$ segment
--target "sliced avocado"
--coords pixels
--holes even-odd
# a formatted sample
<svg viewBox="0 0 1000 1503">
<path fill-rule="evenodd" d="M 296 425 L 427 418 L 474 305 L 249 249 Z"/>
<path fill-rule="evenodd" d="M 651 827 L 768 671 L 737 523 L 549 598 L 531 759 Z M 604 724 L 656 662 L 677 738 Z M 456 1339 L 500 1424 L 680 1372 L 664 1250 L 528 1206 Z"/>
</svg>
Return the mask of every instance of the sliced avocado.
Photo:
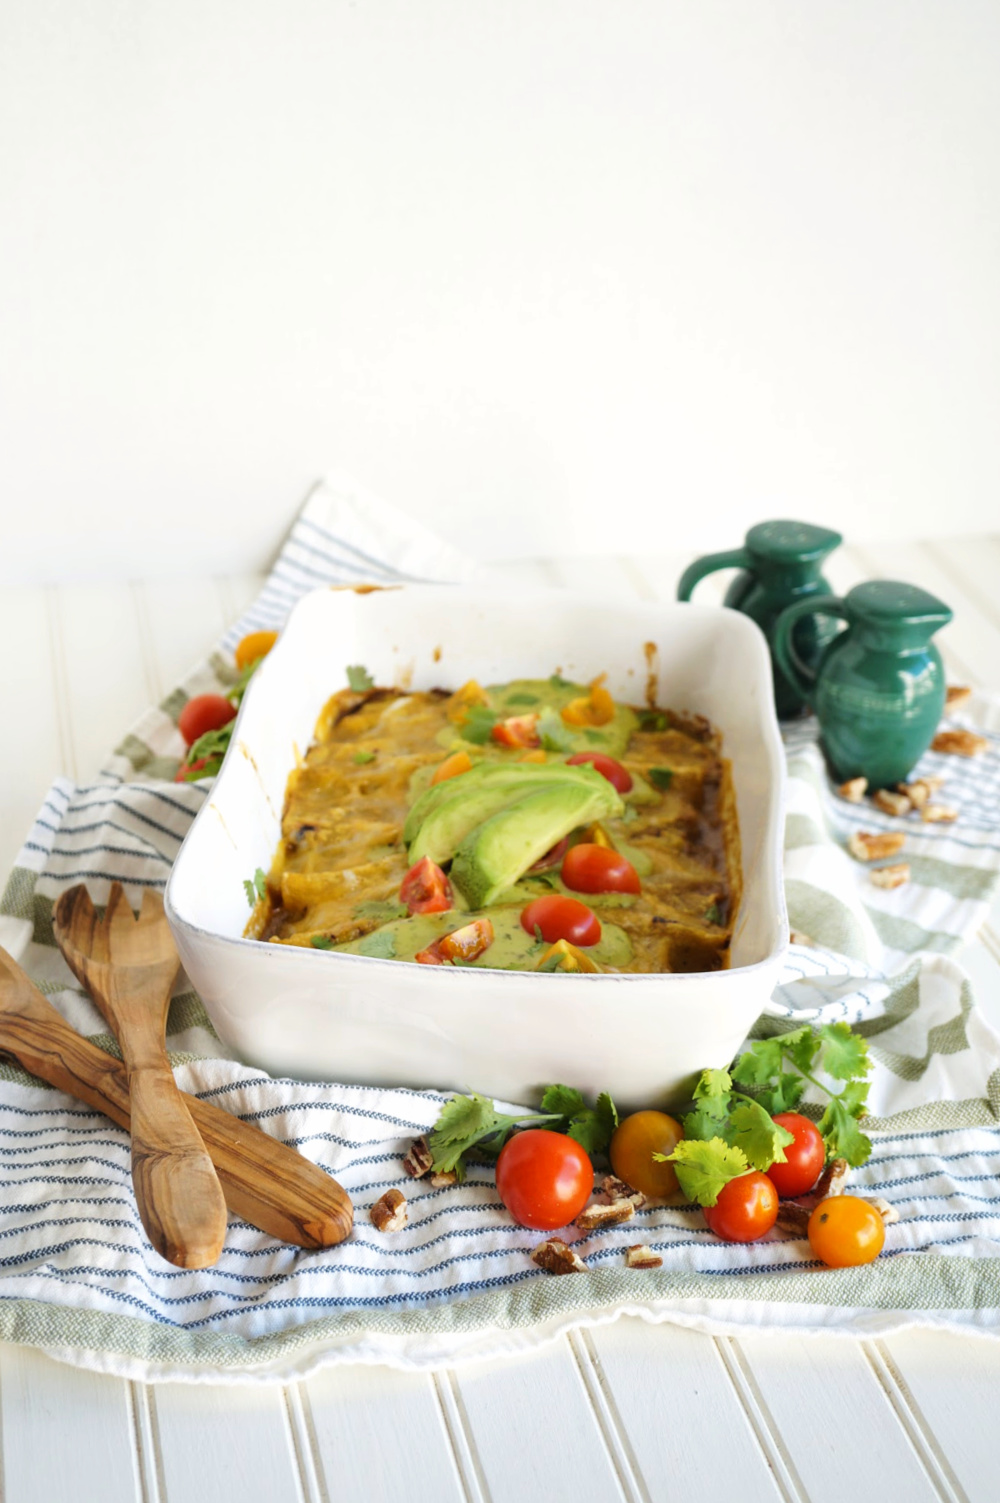
<svg viewBox="0 0 1000 1503">
<path fill-rule="evenodd" d="M 515 883 L 519 877 L 561 838 L 580 825 L 620 813 L 624 805 L 611 783 L 592 772 L 584 785 L 571 779 L 526 795 L 473 829 L 458 848 L 451 869 L 451 879 L 474 909 L 487 906 L 499 892 Z"/>
<path fill-rule="evenodd" d="M 580 766 L 568 767 L 559 761 L 547 764 L 481 762 L 466 772 L 432 786 L 419 796 L 410 810 L 403 828 L 403 840 L 408 845 L 415 839 L 425 820 L 442 804 L 457 796 L 470 797 L 483 786 L 505 787 L 512 790 L 511 797 L 530 783 L 564 782 L 569 779 L 579 780 L 580 774 L 589 770 Z"/>
<path fill-rule="evenodd" d="M 452 796 L 438 802 L 423 819 L 409 849 L 408 859 L 412 865 L 427 855 L 438 866 L 451 859 L 461 843 L 472 830 L 501 810 L 529 793 L 554 786 L 553 779 L 524 778 L 479 781 L 472 787 L 456 788 Z M 458 778 L 449 781 L 459 783 Z"/>
</svg>

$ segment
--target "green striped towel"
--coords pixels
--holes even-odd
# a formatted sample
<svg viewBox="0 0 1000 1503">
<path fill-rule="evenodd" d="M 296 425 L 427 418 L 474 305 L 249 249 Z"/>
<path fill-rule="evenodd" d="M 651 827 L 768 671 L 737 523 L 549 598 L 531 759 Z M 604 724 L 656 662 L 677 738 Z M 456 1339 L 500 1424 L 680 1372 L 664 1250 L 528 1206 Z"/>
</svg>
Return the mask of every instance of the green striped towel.
<svg viewBox="0 0 1000 1503">
<path fill-rule="evenodd" d="M 873 1156 L 854 1182 L 894 1203 L 899 1213 L 881 1257 L 871 1267 L 834 1272 L 810 1262 L 807 1245 L 776 1235 L 749 1247 L 719 1243 L 690 1205 L 646 1206 L 626 1225 L 587 1235 L 569 1230 L 588 1273 L 553 1280 L 527 1258 L 539 1235 L 515 1226 L 500 1208 L 490 1170 L 476 1167 L 463 1185 L 440 1190 L 405 1180 L 400 1156 L 440 1110 L 440 1094 L 274 1080 L 229 1058 L 195 994 L 182 988 L 173 1000 L 167 1029 L 180 1083 L 285 1139 L 337 1175 L 356 1201 L 356 1232 L 344 1246 L 315 1254 L 285 1247 L 233 1218 L 218 1266 L 198 1273 L 171 1268 L 156 1257 L 142 1232 L 131 1192 L 127 1138 L 104 1118 L 27 1078 L 14 1064 L 0 1066 L 0 1337 L 37 1346 L 65 1360 L 141 1379 L 256 1381 L 301 1376 L 325 1362 L 360 1360 L 424 1367 L 508 1352 L 626 1312 L 719 1332 L 766 1328 L 879 1333 L 914 1323 L 998 1333 L 1000 1324 L 1000 1044 L 974 1006 L 969 982 L 952 956 L 982 923 L 1000 870 L 1000 705 L 980 696 L 966 716 L 989 740 L 989 752 L 972 762 L 928 755 L 918 771 L 947 774 L 946 799 L 961 811 L 953 826 L 905 822 L 912 881 L 894 891 L 877 890 L 844 847 L 852 828 L 895 828 L 896 820 L 838 799 L 827 778 L 809 721 L 790 730 L 786 878 L 795 943 L 757 1035 L 844 1017 L 868 1037 L 876 1065 L 871 1095 Z M 56 780 L 29 834 L 0 905 L 0 937 L 75 1027 L 113 1049 L 100 1017 L 75 985 L 52 942 L 51 909 L 61 890 L 84 879 L 99 904 L 117 877 L 136 906 L 145 886 L 161 887 L 207 786 L 171 782 L 184 748 L 174 722 L 187 697 L 233 680 L 232 646 L 246 630 L 280 625 L 297 598 L 319 583 L 469 578 L 470 565 L 445 544 L 348 481 L 319 485 L 297 520 L 261 596 L 210 657 L 124 737 L 91 785 Z M 365 1210 L 392 1185 L 405 1187 L 410 1223 L 392 1238 L 374 1233 Z M 655 1273 L 625 1270 L 623 1249 L 640 1240 L 664 1258 Z"/>
</svg>

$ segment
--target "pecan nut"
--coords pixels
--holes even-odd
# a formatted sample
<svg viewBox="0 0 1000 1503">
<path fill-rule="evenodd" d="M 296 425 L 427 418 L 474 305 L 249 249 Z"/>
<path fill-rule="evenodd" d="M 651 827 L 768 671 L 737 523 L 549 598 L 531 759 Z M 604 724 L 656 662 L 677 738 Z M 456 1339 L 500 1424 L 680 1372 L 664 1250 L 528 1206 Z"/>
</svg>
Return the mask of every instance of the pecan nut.
<svg viewBox="0 0 1000 1503">
<path fill-rule="evenodd" d="M 619 1199 L 603 1204 L 594 1201 L 584 1209 L 576 1218 L 575 1225 L 585 1231 L 592 1231 L 605 1226 L 620 1224 L 633 1218 L 636 1208 L 631 1199 Z"/>
<path fill-rule="evenodd" d="M 898 863 L 874 869 L 869 873 L 871 883 L 880 889 L 891 890 L 897 888 L 907 883 L 910 878 L 910 867 L 908 863 Z"/>
<path fill-rule="evenodd" d="M 663 1259 L 650 1248 L 643 1244 L 636 1244 L 628 1247 L 625 1253 L 626 1267 L 634 1269 L 653 1269 L 662 1267 Z"/>
<path fill-rule="evenodd" d="M 926 803 L 921 810 L 921 819 L 926 822 L 952 822 L 958 818 L 958 809 L 938 803 Z"/>
<path fill-rule="evenodd" d="M 781 1201 L 775 1224 L 780 1229 L 797 1238 L 805 1238 L 811 1213 L 809 1209 L 792 1201 Z"/>
<path fill-rule="evenodd" d="M 433 1158 L 425 1137 L 421 1136 L 414 1140 L 403 1160 L 403 1168 L 408 1175 L 415 1179 L 420 1178 L 429 1172 L 433 1166 Z"/>
<path fill-rule="evenodd" d="M 888 814 L 895 817 L 906 815 L 910 811 L 911 801 L 907 793 L 893 792 L 887 789 L 879 789 L 873 796 L 872 801 L 876 807 Z"/>
<path fill-rule="evenodd" d="M 955 686 L 947 686 L 945 703 L 947 711 L 953 711 L 967 702 L 971 696 L 973 690 L 968 686 Z"/>
<path fill-rule="evenodd" d="M 392 1188 L 373 1204 L 369 1212 L 371 1221 L 378 1231 L 388 1233 L 397 1231 L 407 1224 L 407 1203 L 400 1189 Z"/>
<path fill-rule="evenodd" d="M 558 1238 L 550 1238 L 537 1245 L 530 1255 L 533 1262 L 550 1274 L 559 1275 L 587 1271 L 587 1266 L 565 1242 Z"/>
<path fill-rule="evenodd" d="M 849 1167 L 845 1158 L 835 1158 L 826 1166 L 815 1187 L 814 1193 L 819 1200 L 842 1193 Z"/>
<path fill-rule="evenodd" d="M 935 752 L 958 755 L 969 758 L 976 756 L 986 750 L 988 743 L 986 738 L 965 729 L 938 732 L 932 740 L 930 749 Z"/>
<path fill-rule="evenodd" d="M 458 1177 L 457 1172 L 453 1171 L 432 1172 L 429 1182 L 432 1188 L 436 1189 L 447 1188 L 457 1183 Z"/>
<path fill-rule="evenodd" d="M 875 833 L 856 831 L 849 836 L 848 847 L 851 853 L 857 860 L 866 862 L 895 855 L 902 847 L 906 838 L 901 832 L 889 832 Z"/>
<path fill-rule="evenodd" d="M 609 1204 L 616 1201 L 627 1200 L 631 1201 L 636 1210 L 641 1209 L 646 1203 L 646 1196 L 615 1175 L 605 1175 L 601 1182 L 601 1197 L 603 1201 Z"/>
<path fill-rule="evenodd" d="M 846 800 L 853 803 L 861 803 L 868 786 L 868 779 L 860 776 L 848 780 L 838 787 L 838 793 Z"/>
</svg>

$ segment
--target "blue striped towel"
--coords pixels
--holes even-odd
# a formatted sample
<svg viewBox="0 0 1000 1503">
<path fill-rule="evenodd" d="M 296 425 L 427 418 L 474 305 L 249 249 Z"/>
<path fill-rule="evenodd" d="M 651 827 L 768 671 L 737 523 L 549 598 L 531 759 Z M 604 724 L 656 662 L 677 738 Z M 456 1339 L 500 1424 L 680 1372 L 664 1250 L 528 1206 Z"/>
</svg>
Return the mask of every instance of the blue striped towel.
<svg viewBox="0 0 1000 1503">
<path fill-rule="evenodd" d="M 219 1265 L 196 1273 L 166 1266 L 145 1239 L 131 1192 L 128 1141 L 109 1121 L 5 1065 L 0 1066 L 0 1337 L 37 1346 L 65 1360 L 140 1379 L 256 1381 L 300 1376 L 329 1361 L 366 1360 L 425 1367 L 507 1352 L 628 1311 L 723 1333 L 756 1327 L 876 1333 L 915 1323 L 998 1333 L 1000 1321 L 1000 1043 L 975 1008 L 968 979 L 951 956 L 982 924 L 1000 870 L 1000 705 L 980 696 L 966 716 L 990 745 L 973 763 L 928 754 L 918 772 L 946 774 L 944 797 L 961 811 L 954 825 L 906 824 L 911 884 L 889 892 L 876 889 L 844 849 L 852 828 L 892 828 L 892 818 L 834 796 L 809 722 L 790 732 L 786 876 L 795 942 L 759 1033 L 845 1017 L 866 1034 L 877 1063 L 871 1096 L 873 1156 L 853 1181 L 898 1209 L 882 1257 L 867 1269 L 818 1269 L 805 1244 L 777 1235 L 748 1247 L 721 1243 L 709 1233 L 697 1208 L 677 1202 L 646 1206 L 625 1226 L 566 1235 L 587 1264 L 587 1274 L 553 1279 L 528 1261 L 539 1235 L 515 1226 L 500 1208 L 491 1171 L 475 1167 L 463 1185 L 440 1189 L 406 1179 L 400 1161 L 412 1139 L 435 1121 L 440 1094 L 275 1080 L 228 1057 L 195 994 L 183 984 L 172 1002 L 167 1032 L 180 1084 L 291 1143 L 336 1175 L 356 1201 L 356 1232 L 341 1248 L 309 1253 L 282 1245 L 233 1218 Z M 187 696 L 233 681 L 232 647 L 247 630 L 280 625 L 297 598 L 319 583 L 470 578 L 473 570 L 453 549 L 347 480 L 320 484 L 308 499 L 259 599 L 207 660 L 118 744 L 94 784 L 56 780 L 29 835 L 0 904 L 0 937 L 74 1026 L 112 1048 L 101 1018 L 73 981 L 52 941 L 52 905 L 64 888 L 85 879 L 99 904 L 118 878 L 137 907 L 143 887 L 161 887 L 189 824 L 206 796 L 205 785 L 170 782 L 184 750 L 175 719 Z M 409 1224 L 391 1237 L 374 1232 L 366 1209 L 393 1185 L 408 1197 Z M 641 1240 L 664 1258 L 658 1271 L 626 1270 L 623 1249 Z"/>
</svg>

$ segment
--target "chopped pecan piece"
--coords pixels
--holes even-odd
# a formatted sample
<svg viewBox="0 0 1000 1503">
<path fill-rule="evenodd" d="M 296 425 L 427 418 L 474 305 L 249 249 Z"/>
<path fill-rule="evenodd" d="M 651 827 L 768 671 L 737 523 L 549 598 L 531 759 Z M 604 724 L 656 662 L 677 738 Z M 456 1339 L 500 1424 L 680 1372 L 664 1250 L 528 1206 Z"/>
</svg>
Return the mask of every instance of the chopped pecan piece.
<svg viewBox="0 0 1000 1503">
<path fill-rule="evenodd" d="M 793 1201 L 781 1201 L 775 1224 L 779 1229 L 799 1238 L 806 1238 L 811 1211 Z"/>
<path fill-rule="evenodd" d="M 899 887 L 907 883 L 910 877 L 910 867 L 908 863 L 899 863 L 874 869 L 869 873 L 871 883 L 877 887 L 889 890 Z"/>
<path fill-rule="evenodd" d="M 927 803 L 930 797 L 932 790 L 927 780 L 921 779 L 910 783 L 900 783 L 896 785 L 898 793 L 905 796 L 912 807 L 919 810 Z"/>
<path fill-rule="evenodd" d="M 587 1266 L 565 1242 L 558 1238 L 551 1238 L 535 1246 L 531 1254 L 531 1260 L 547 1272 L 556 1275 L 587 1271 Z"/>
<path fill-rule="evenodd" d="M 967 686 L 948 686 L 946 690 L 946 697 L 945 702 L 947 710 L 952 711 L 966 703 L 971 696 L 973 690 Z"/>
<path fill-rule="evenodd" d="M 921 819 L 926 822 L 951 822 L 957 819 L 959 811 L 955 808 L 937 803 L 926 803 L 921 810 Z"/>
<path fill-rule="evenodd" d="M 458 1176 L 455 1171 L 432 1172 L 429 1182 L 432 1188 L 437 1189 L 449 1187 L 457 1183 Z"/>
<path fill-rule="evenodd" d="M 873 804 L 884 812 L 895 817 L 903 816 L 909 812 L 911 807 L 910 798 L 904 793 L 893 792 L 887 789 L 879 789 L 873 796 Z"/>
<path fill-rule="evenodd" d="M 848 780 L 839 786 L 838 791 L 841 797 L 852 803 L 861 803 L 868 786 L 868 779 L 860 776 Z"/>
<path fill-rule="evenodd" d="M 860 861 L 866 862 L 895 855 L 902 847 L 905 841 L 905 836 L 898 832 L 873 833 L 858 831 L 852 833 L 848 840 L 848 847 L 852 855 Z"/>
<path fill-rule="evenodd" d="M 634 1216 L 636 1207 L 631 1199 L 618 1199 L 605 1204 L 593 1202 L 584 1209 L 576 1218 L 575 1225 L 582 1230 L 590 1231 L 606 1226 L 618 1224 L 629 1220 Z"/>
<path fill-rule="evenodd" d="M 953 754 L 971 758 L 985 751 L 988 745 L 987 739 L 966 729 L 950 730 L 937 733 L 931 743 L 931 750 L 940 753 Z"/>
<path fill-rule="evenodd" d="M 860 1197 L 877 1210 L 885 1224 L 891 1224 L 899 1221 L 900 1217 L 896 1207 L 880 1197 Z"/>
<path fill-rule="evenodd" d="M 643 1244 L 636 1244 L 628 1247 L 625 1254 L 625 1260 L 627 1268 L 642 1269 L 653 1269 L 661 1267 L 664 1260 L 650 1248 Z"/>
<path fill-rule="evenodd" d="M 403 1168 L 408 1175 L 415 1179 L 420 1178 L 429 1172 L 433 1165 L 433 1158 L 425 1137 L 415 1139 L 403 1160 Z"/>
<path fill-rule="evenodd" d="M 845 1158 L 835 1158 L 827 1165 L 815 1187 L 814 1192 L 818 1200 L 842 1193 L 849 1166 Z"/>
<path fill-rule="evenodd" d="M 392 1187 L 370 1209 L 370 1219 L 378 1231 L 388 1233 L 397 1231 L 407 1224 L 408 1217 L 405 1198 L 400 1190 Z"/>
<path fill-rule="evenodd" d="M 611 1203 L 623 1200 L 630 1200 L 637 1211 L 646 1204 L 646 1196 L 619 1178 L 613 1175 L 605 1175 L 601 1182 L 601 1190 L 600 1194 L 605 1203 Z"/>
</svg>

